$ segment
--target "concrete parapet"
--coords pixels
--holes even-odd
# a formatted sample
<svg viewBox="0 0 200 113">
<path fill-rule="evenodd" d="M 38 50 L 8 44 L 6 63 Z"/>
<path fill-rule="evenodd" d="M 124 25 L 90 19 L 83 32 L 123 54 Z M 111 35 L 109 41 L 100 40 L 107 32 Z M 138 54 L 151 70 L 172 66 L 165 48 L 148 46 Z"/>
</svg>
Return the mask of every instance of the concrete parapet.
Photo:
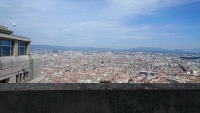
<svg viewBox="0 0 200 113">
<path fill-rule="evenodd" d="M 23 84 L 0 84 L 0 91 L 10 91 L 17 90 L 15 91 L 26 90 L 200 90 L 200 84 L 193 84 L 189 83 L 183 84 L 171 84 L 166 83 L 160 84 L 155 84 L 137 83 L 136 84 L 130 83 L 61 83 L 57 84 L 51 83 L 33 84 L 25 84 L 21 83 Z"/>
<path fill-rule="evenodd" d="M 199 92 L 200 86 L 199 84 L 128 84 L 105 84 L 101 83 L 97 84 L 62 84 L 64 83 L 56 84 L 38 84 L 24 83 L 20 84 L 16 83 L 17 84 L 0 84 L 0 98 L 1 102 L 0 105 L 1 107 L 0 112 L 3 113 L 52 113 L 56 112 L 67 113 L 199 113 L 200 109 L 200 90 Z"/>
<path fill-rule="evenodd" d="M 27 56 L 21 56 L 17 57 L 0 57 L 0 70 L 10 68 L 20 66 L 27 65 L 31 64 L 29 62 L 29 57 Z"/>
<path fill-rule="evenodd" d="M 8 83 L 16 83 L 18 81 L 23 82 L 31 80 L 41 75 L 41 64 L 40 59 L 37 55 L 33 55 L 29 56 L 23 55 L 25 56 L 20 56 L 16 57 L 12 56 L 6 57 L 0 57 L 0 80 L 9 79 Z M 10 76 L 11 75 L 13 76 Z M 27 77 L 24 77 L 25 76 Z"/>
</svg>

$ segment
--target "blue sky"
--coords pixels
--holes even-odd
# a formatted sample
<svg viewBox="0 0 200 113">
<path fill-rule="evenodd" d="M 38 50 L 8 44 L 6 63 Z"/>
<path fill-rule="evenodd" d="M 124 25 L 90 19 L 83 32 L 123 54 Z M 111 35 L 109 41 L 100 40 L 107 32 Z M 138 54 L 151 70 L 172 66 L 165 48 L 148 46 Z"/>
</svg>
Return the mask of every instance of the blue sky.
<svg viewBox="0 0 200 113">
<path fill-rule="evenodd" d="M 0 24 L 3 25 L 10 21 L 14 21 L 17 25 L 15 28 L 9 23 L 8 28 L 14 31 L 14 34 L 31 38 L 32 42 L 31 45 L 50 45 L 73 46 L 79 46 L 102 47 L 118 49 L 124 48 L 145 47 L 154 47 L 170 49 L 185 49 L 200 48 L 200 0 L 0 0 Z"/>
</svg>

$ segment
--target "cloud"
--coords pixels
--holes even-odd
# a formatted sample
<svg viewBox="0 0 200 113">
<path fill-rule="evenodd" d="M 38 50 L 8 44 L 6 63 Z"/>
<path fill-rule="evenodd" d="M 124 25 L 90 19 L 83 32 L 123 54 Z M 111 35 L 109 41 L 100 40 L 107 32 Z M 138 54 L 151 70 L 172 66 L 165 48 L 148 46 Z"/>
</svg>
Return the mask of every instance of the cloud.
<svg viewBox="0 0 200 113">
<path fill-rule="evenodd" d="M 9 27 L 9 29 L 14 30 L 14 34 L 29 37 L 31 38 L 33 44 L 41 44 L 43 43 L 51 45 L 67 45 L 71 46 L 75 45 L 86 46 L 99 46 L 103 47 L 105 46 L 113 48 L 120 46 L 122 47 L 131 46 L 126 44 L 126 42 L 141 40 L 153 39 L 158 37 L 162 38 L 173 37 L 178 37 L 179 34 L 175 35 L 171 32 L 165 31 L 160 30 L 161 28 L 176 27 L 175 23 L 171 23 L 163 25 L 159 25 L 145 24 L 140 25 L 140 23 L 130 26 L 123 24 L 129 16 L 136 18 L 142 15 L 160 15 L 159 11 L 164 8 L 170 7 L 191 2 L 190 0 L 175 0 L 177 1 L 171 0 L 108 0 L 97 1 L 91 0 L 84 0 L 84 2 L 80 0 L 59 0 L 61 1 L 53 0 L 44 1 L 40 0 L 0 0 L 0 10 L 2 15 L 0 23 L 1 25 L 6 23 L 11 20 L 16 22 L 17 25 L 16 28 Z M 108 44 L 112 41 L 113 45 Z"/>
<path fill-rule="evenodd" d="M 179 0 L 175 0 L 177 1 L 171 0 L 108 0 L 108 7 L 106 7 L 104 8 L 102 13 L 98 15 L 102 18 L 114 20 L 116 19 L 120 19 L 125 17 L 131 15 L 136 17 L 140 15 L 150 15 L 159 14 L 159 10 L 163 8 L 165 8 L 169 6 L 174 6 L 182 4 L 185 4 L 190 2 L 194 2 L 195 1 L 187 0 L 183 0 L 185 1 Z"/>
<path fill-rule="evenodd" d="M 161 27 L 161 28 L 165 28 L 174 27 L 177 25 L 173 24 L 167 24 L 162 26 Z"/>
</svg>

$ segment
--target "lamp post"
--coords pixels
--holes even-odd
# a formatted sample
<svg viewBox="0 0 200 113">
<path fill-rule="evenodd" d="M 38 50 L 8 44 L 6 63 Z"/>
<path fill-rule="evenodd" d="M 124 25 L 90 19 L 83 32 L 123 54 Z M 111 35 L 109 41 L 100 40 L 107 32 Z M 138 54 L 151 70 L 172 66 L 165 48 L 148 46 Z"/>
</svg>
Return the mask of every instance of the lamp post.
<svg viewBox="0 0 200 113">
<path fill-rule="evenodd" d="M 16 25 L 15 22 L 9 21 L 11 22 L 9 22 L 6 24 L 5 25 L 6 28 L 7 24 L 12 23 L 13 23 L 13 27 L 17 26 Z"/>
</svg>

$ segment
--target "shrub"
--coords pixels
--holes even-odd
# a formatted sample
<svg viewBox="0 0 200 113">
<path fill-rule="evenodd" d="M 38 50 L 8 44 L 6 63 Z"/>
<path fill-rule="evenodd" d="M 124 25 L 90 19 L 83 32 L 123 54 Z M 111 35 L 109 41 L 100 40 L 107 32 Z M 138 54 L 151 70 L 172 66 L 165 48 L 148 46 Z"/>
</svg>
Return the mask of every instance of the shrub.
<svg viewBox="0 0 200 113">
<path fill-rule="evenodd" d="M 98 83 L 112 83 L 110 81 L 102 80 Z"/>
</svg>

